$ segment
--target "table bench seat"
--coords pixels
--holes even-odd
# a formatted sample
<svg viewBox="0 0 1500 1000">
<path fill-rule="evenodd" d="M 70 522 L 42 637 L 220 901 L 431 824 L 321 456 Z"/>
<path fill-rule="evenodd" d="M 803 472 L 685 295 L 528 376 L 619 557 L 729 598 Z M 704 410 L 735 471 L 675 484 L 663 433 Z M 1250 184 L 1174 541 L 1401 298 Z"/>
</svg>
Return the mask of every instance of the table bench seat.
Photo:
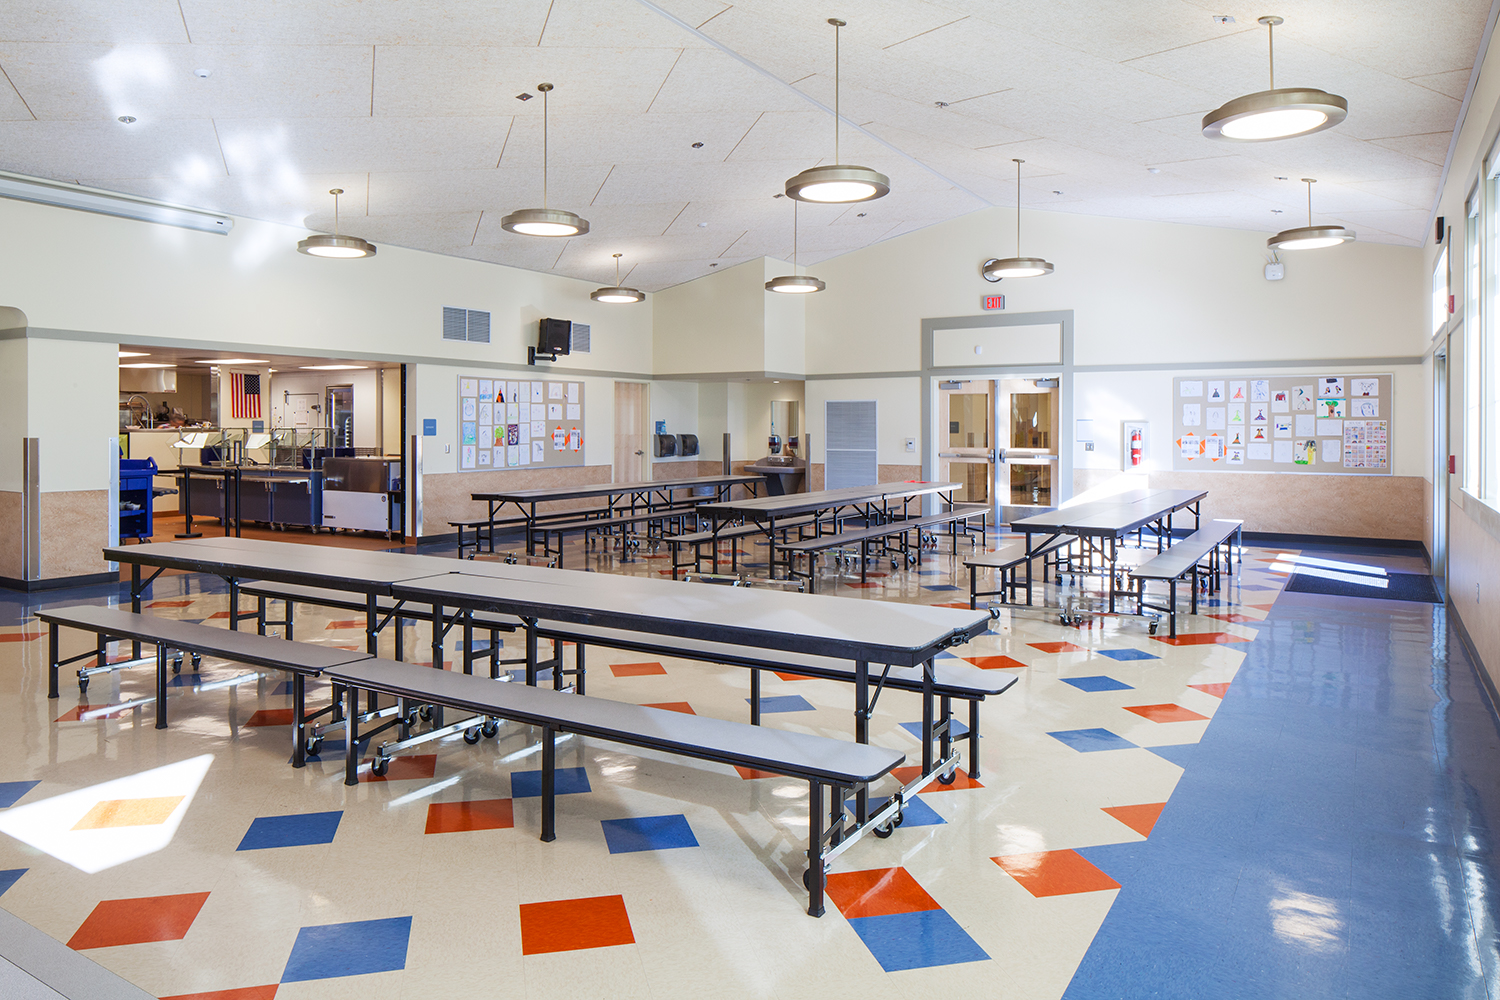
<svg viewBox="0 0 1500 1000">
<path fill-rule="evenodd" d="M 909 565 L 920 565 L 922 548 L 919 537 L 915 555 L 911 551 L 909 532 L 947 524 L 954 527 L 953 536 L 956 544 L 957 534 L 956 525 L 974 518 L 987 519 L 989 508 L 983 505 L 957 505 L 949 511 L 911 518 L 899 519 L 854 530 L 802 540 L 781 546 L 788 555 L 788 571 L 791 576 L 802 575 L 795 570 L 795 556 L 803 555 L 808 557 L 807 575 L 810 590 L 815 590 L 816 575 L 812 557 L 818 553 L 848 545 L 859 544 L 861 552 L 860 583 L 867 582 L 870 542 L 900 536 L 902 556 Z"/>
<path fill-rule="evenodd" d="M 1027 595 L 1027 604 L 1031 603 L 1030 584 L 1017 580 L 1017 570 L 1028 562 L 1026 542 L 1015 540 L 1001 544 L 995 551 L 978 553 L 965 557 L 964 564 L 969 573 L 970 609 L 977 608 L 977 598 L 999 595 L 1003 603 L 1010 603 L 1015 590 L 1024 590 Z M 1041 557 L 1045 568 L 1047 560 L 1073 544 L 1073 536 L 1059 535 L 1040 546 L 1029 556 L 1030 561 Z M 978 572 L 982 569 L 996 570 L 996 590 L 978 591 Z"/>
<path fill-rule="evenodd" d="M 590 542 L 590 535 L 612 533 L 615 528 L 624 529 L 646 523 L 648 537 L 651 533 L 651 525 L 695 515 L 693 506 L 673 506 L 632 513 L 612 511 L 597 517 L 589 517 L 532 525 L 528 530 L 529 549 L 534 551 L 535 542 L 540 541 L 547 556 L 554 555 L 552 540 L 556 538 L 557 567 L 562 568 L 564 540 L 569 534 L 583 534 L 586 545 Z M 622 544 L 628 544 L 631 540 L 625 538 L 622 529 Z M 658 536 L 665 536 L 664 528 L 658 532 Z"/>
<path fill-rule="evenodd" d="M 672 578 L 677 580 L 680 570 L 690 569 L 696 572 L 704 558 L 703 545 L 711 545 L 711 572 L 718 572 L 718 542 L 729 541 L 766 534 L 769 529 L 763 525 L 752 523 L 721 528 L 717 532 L 709 529 L 666 536 L 663 540 L 672 551 Z M 801 529 L 818 522 L 812 516 L 791 518 L 776 524 L 776 530 L 784 539 L 788 531 Z M 738 547 L 734 546 L 731 553 L 731 571 L 738 571 Z M 692 559 L 687 561 L 678 560 L 684 547 L 692 545 Z"/>
<path fill-rule="evenodd" d="M 1243 521 L 1219 519 L 1210 522 L 1186 537 L 1176 541 L 1167 549 L 1130 570 L 1131 577 L 1136 583 L 1137 613 L 1147 609 L 1165 612 L 1169 618 L 1169 637 L 1176 638 L 1177 584 L 1187 578 L 1191 579 L 1191 596 L 1190 613 L 1197 615 L 1200 570 L 1205 559 L 1209 560 L 1209 585 L 1212 592 L 1219 591 L 1221 572 L 1233 572 L 1233 547 L 1229 541 L 1241 535 Z M 1167 582 L 1169 589 L 1168 604 L 1154 605 L 1145 602 L 1144 583 L 1149 581 Z M 1226 568 L 1221 570 L 1218 556 L 1221 545 L 1228 549 Z"/>
</svg>

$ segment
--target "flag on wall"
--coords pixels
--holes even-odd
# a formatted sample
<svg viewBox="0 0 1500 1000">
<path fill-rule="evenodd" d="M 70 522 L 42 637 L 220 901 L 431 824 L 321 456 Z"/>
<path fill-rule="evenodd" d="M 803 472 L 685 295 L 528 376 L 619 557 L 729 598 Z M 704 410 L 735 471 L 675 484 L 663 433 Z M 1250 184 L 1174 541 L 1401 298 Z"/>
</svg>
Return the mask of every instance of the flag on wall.
<svg viewBox="0 0 1500 1000">
<path fill-rule="evenodd" d="M 243 373 L 233 372 L 231 376 L 230 396 L 231 400 L 231 416 L 235 419 L 258 419 L 262 418 L 260 381 L 261 377 L 258 373 Z"/>
</svg>

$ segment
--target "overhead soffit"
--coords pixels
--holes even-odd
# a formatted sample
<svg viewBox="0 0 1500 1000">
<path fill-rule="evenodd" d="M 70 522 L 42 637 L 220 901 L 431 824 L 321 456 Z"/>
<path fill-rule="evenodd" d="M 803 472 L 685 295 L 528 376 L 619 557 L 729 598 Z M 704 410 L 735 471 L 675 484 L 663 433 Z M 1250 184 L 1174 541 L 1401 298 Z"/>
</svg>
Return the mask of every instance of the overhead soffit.
<svg viewBox="0 0 1500 1000">
<path fill-rule="evenodd" d="M 1352 112 L 1339 128 L 1288 142 L 1224 145 L 1200 137 L 1200 117 L 1230 97 L 1267 87 L 1262 10 L 1225 11 L 1188 1 L 1001 5 L 985 0 L 863 0 L 856 11 L 825 10 L 798 0 L 517 0 L 422 6 L 379 0 L 351 9 L 337 0 L 268 4 L 257 0 L 143 0 L 126 8 L 100 0 L 7 9 L 0 33 L 0 168 L 317 229 L 333 228 L 327 189 L 343 187 L 342 227 L 370 241 L 612 282 L 615 252 L 625 255 L 627 283 L 653 291 L 759 255 L 791 256 L 791 209 L 777 194 L 787 176 L 833 159 L 831 14 L 843 15 L 842 161 L 870 165 L 892 177 L 892 194 L 865 206 L 801 206 L 800 259 L 809 264 L 992 205 L 1015 205 L 1011 157 L 1027 160 L 1022 202 L 1030 209 L 1274 232 L 1306 211 L 1299 176 L 1318 176 L 1318 221 L 1357 228 L 1363 241 L 1420 246 L 1489 7 L 1488 0 L 1382 3 L 1288 1 L 1277 41 L 1277 83 L 1314 85 L 1347 97 Z M 549 202 L 591 219 L 590 235 L 554 243 L 502 232 L 500 216 L 541 202 L 541 102 L 515 99 L 552 81 Z M 1238 22 L 1222 27 L 1210 15 L 1229 12 Z"/>
</svg>

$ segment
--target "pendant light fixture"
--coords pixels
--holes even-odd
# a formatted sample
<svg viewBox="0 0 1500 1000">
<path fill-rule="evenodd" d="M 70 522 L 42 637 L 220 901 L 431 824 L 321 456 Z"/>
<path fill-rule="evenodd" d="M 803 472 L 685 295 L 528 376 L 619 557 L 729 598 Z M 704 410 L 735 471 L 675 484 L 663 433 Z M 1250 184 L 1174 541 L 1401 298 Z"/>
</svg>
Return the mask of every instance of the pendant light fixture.
<svg viewBox="0 0 1500 1000">
<path fill-rule="evenodd" d="M 335 201 L 335 226 L 333 235 L 316 234 L 299 241 L 297 248 L 299 252 L 315 256 L 331 258 L 357 258 L 374 256 L 378 250 L 375 246 L 360 238 L 339 235 L 338 196 L 345 192 L 340 187 L 329 191 Z"/>
<path fill-rule="evenodd" d="M 620 278 L 620 259 L 622 254 L 616 252 L 613 256 L 616 264 L 616 285 L 611 287 L 601 287 L 591 293 L 591 299 L 599 302 L 616 304 L 623 303 L 634 303 L 642 301 L 645 297 L 644 293 L 637 289 L 622 286 Z"/>
<path fill-rule="evenodd" d="M 576 214 L 565 210 L 556 210 L 548 208 L 548 95 L 555 87 L 550 83 L 540 83 L 537 89 L 542 94 L 544 103 L 544 122 L 543 207 L 539 209 L 525 209 L 514 212 L 502 218 L 501 227 L 506 231 L 524 235 L 550 237 L 580 236 L 589 233 L 589 223 Z"/>
<path fill-rule="evenodd" d="M 1275 88 L 1273 28 L 1284 22 L 1280 16 L 1262 16 L 1257 21 L 1267 27 L 1270 71 L 1270 89 L 1231 100 L 1202 119 L 1202 133 L 1208 138 L 1247 142 L 1265 141 L 1307 135 L 1333 127 L 1343 121 L 1348 111 L 1347 100 L 1315 88 Z"/>
<path fill-rule="evenodd" d="M 1355 240 L 1356 234 L 1340 226 L 1313 226 L 1311 208 L 1311 187 L 1317 180 L 1310 178 L 1301 178 L 1308 187 L 1308 226 L 1287 230 L 1279 233 L 1267 241 L 1267 247 L 1276 250 L 1298 250 L 1324 248 Z"/>
<path fill-rule="evenodd" d="M 839 159 L 840 78 L 839 31 L 847 22 L 831 17 L 827 22 L 835 27 L 835 164 L 813 167 L 804 171 L 785 182 L 785 194 L 792 199 L 823 203 L 855 203 L 881 198 L 889 192 L 889 178 L 869 167 L 840 164 Z"/>
<path fill-rule="evenodd" d="M 1054 265 L 1044 259 L 1021 256 L 1021 165 L 1025 160 L 1012 158 L 1017 165 L 1017 200 L 1016 213 L 1017 245 L 1016 256 L 1012 258 L 987 260 L 982 267 L 982 276 L 987 280 L 994 282 L 1006 277 L 1012 278 L 1042 276 L 1053 273 Z"/>
<path fill-rule="evenodd" d="M 776 277 L 766 282 L 765 287 L 767 291 L 794 294 L 803 294 L 819 292 L 826 288 L 825 282 L 812 276 L 793 274 Z M 797 203 L 794 199 L 794 244 L 792 262 L 795 271 L 797 258 L 797 232 L 798 212 Z"/>
</svg>

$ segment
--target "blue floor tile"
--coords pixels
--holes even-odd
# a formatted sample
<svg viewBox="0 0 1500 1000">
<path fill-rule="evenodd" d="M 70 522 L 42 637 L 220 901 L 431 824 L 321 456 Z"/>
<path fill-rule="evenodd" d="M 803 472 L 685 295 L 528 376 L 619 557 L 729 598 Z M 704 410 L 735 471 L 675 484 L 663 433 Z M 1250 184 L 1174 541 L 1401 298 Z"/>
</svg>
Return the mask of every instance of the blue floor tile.
<svg viewBox="0 0 1500 1000">
<path fill-rule="evenodd" d="M 283 681 L 274 686 L 269 693 L 270 696 L 290 696 L 293 692 L 293 686 L 291 681 Z"/>
<path fill-rule="evenodd" d="M 7 808 L 13 805 L 33 788 L 40 784 L 40 780 L 26 781 L 0 782 L 0 808 Z"/>
<path fill-rule="evenodd" d="M 1094 693 L 1098 692 L 1124 690 L 1135 690 L 1132 686 L 1106 676 L 1098 675 L 1089 677 L 1061 678 L 1063 682 L 1083 691 Z"/>
<path fill-rule="evenodd" d="M 1137 649 L 1129 648 L 1123 649 L 1098 649 L 1094 650 L 1101 655 L 1120 661 L 1141 660 L 1153 660 L 1161 658 Z"/>
<path fill-rule="evenodd" d="M 761 701 L 761 714 L 809 711 L 814 711 L 816 707 L 799 695 L 784 695 L 782 696 L 762 696 Z M 747 704 L 752 700 L 747 698 Z"/>
<path fill-rule="evenodd" d="M 8 870 L 0 870 L 0 895 L 2 895 L 18 881 L 29 869 L 19 868 Z"/>
<path fill-rule="evenodd" d="M 1197 748 L 1197 744 L 1182 744 L 1178 745 L 1165 745 L 1153 746 L 1146 749 L 1186 769 Z"/>
<path fill-rule="evenodd" d="M 915 796 L 902 807 L 902 827 L 911 826 L 946 825 L 946 820 L 928 805 L 923 796 Z M 846 807 L 852 816 L 856 808 L 856 799 L 846 799 Z M 874 807 L 872 803 L 872 812 Z"/>
<path fill-rule="evenodd" d="M 886 972 L 988 960 L 989 956 L 983 950 L 945 910 L 932 910 L 850 919 L 849 923 Z"/>
<path fill-rule="evenodd" d="M 555 769 L 555 793 L 561 794 L 591 793 L 591 786 L 585 769 L 581 767 L 560 767 Z M 533 771 L 515 771 L 511 773 L 511 789 L 513 798 L 536 797 L 542 795 L 541 770 Z"/>
<path fill-rule="evenodd" d="M 969 731 L 968 727 L 963 722 L 956 718 L 951 718 L 951 734 L 954 739 L 967 736 Z M 922 737 L 922 724 L 919 720 L 914 722 L 903 723 L 899 725 L 920 741 Z"/>
<path fill-rule="evenodd" d="M 614 854 L 700 846 L 683 814 L 639 817 L 601 821 L 609 853 Z"/>
<path fill-rule="evenodd" d="M 1135 748 L 1135 744 L 1103 728 L 1095 728 L 1065 731 L 1055 731 L 1048 734 L 1080 752 L 1091 752 Z"/>
<path fill-rule="evenodd" d="M 255 818 L 236 850 L 243 851 L 330 843 L 334 838 L 342 816 L 342 811 L 323 812 Z"/>
<path fill-rule="evenodd" d="M 924 585 L 922 589 L 930 591 L 955 591 L 963 589 L 955 585 Z"/>
<path fill-rule="evenodd" d="M 410 916 L 305 927 L 299 931 L 280 982 L 300 982 L 405 969 L 412 920 Z"/>
</svg>

